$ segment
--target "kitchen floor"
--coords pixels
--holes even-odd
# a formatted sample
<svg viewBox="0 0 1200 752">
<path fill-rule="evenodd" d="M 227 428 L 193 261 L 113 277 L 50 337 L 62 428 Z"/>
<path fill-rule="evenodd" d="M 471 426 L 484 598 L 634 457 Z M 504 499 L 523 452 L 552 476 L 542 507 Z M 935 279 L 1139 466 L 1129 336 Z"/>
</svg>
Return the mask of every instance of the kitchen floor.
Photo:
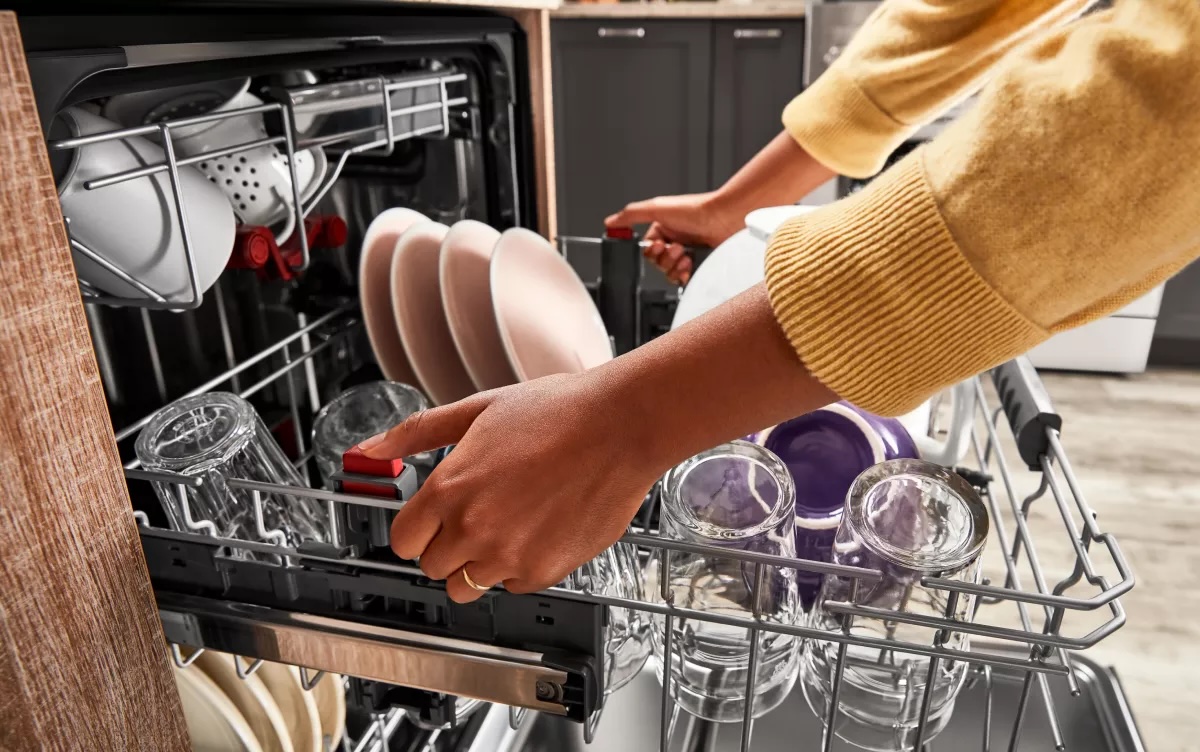
<svg viewBox="0 0 1200 752">
<path fill-rule="evenodd" d="M 1156 370 L 1140 375 L 1121 377 L 1074 374 L 1044 374 L 1045 386 L 1064 421 L 1062 440 L 1081 487 L 1103 530 L 1114 534 L 1135 576 L 1137 586 L 1122 599 L 1129 619 L 1124 627 L 1087 652 L 1088 657 L 1117 669 L 1149 751 L 1160 752 L 1200 751 L 1200 578 L 1200 371 Z M 1069 572 L 1074 560 L 1054 498 L 1048 494 L 1032 505 L 1030 528 L 1051 586 Z M 1014 451 L 1005 453 L 1014 472 L 1018 499 L 1036 490 L 1039 475 L 1025 471 Z M 1087 633 L 1110 615 L 1069 613 L 1063 631 L 1076 637 Z M 984 568 L 994 578 L 1003 565 L 992 538 Z M 1096 591 L 1085 585 L 1070 592 L 1087 597 Z M 1032 588 L 1028 567 L 1020 567 L 1026 588 Z M 987 622 L 1012 623 L 1016 617 L 988 617 Z M 1041 625 L 1042 613 L 1032 614 L 1036 627 Z M 1010 518 L 1004 521 L 1011 536 L 1014 527 Z M 1003 440 L 1011 444 L 1011 436 L 1004 429 Z M 1113 573 L 1113 567 L 1100 566 L 1101 571 Z"/>
</svg>

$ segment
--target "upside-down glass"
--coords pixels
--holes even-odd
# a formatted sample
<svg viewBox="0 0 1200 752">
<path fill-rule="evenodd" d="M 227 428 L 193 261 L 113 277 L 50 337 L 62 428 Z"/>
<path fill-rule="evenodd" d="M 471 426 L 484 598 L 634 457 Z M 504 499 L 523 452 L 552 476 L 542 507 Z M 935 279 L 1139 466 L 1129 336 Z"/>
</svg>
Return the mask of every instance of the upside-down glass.
<svg viewBox="0 0 1200 752">
<path fill-rule="evenodd" d="M 242 398 L 230 393 L 214 392 L 181 399 L 162 408 L 140 432 L 134 449 L 144 468 L 200 477 L 204 480 L 200 487 L 186 487 L 192 521 L 212 521 L 219 536 L 254 541 L 261 541 L 251 491 L 228 487 L 225 478 L 237 478 L 304 487 L 303 481 L 252 406 Z M 263 528 L 281 531 L 290 547 L 307 540 L 326 541 L 328 522 L 321 503 L 285 494 L 262 493 Z M 188 532 L 179 496 L 180 485 L 156 482 L 154 487 L 173 528 Z"/>
<path fill-rule="evenodd" d="M 621 689 L 641 671 L 651 651 L 650 642 L 650 618 L 644 611 L 610 606 L 605 630 L 604 689 L 606 695 Z M 635 600 L 643 600 L 642 573 L 636 547 L 623 543 L 619 543 L 606 550 L 574 572 L 562 586 L 570 589 Z"/>
<path fill-rule="evenodd" d="M 963 594 L 951 601 L 950 592 L 921 586 L 921 578 L 933 575 L 958 581 L 977 582 L 980 556 L 990 526 L 986 510 L 976 491 L 958 475 L 938 465 L 919 460 L 901 459 L 881 463 L 863 472 L 851 488 L 833 549 L 833 563 L 880 570 L 884 576 L 877 582 L 827 575 L 811 618 L 811 626 L 841 633 L 848 617 L 833 612 L 827 605 L 837 601 L 931 617 L 949 617 L 966 622 L 973 617 L 975 597 Z M 931 676 L 931 657 L 852 645 L 847 653 L 834 730 L 838 737 L 858 747 L 883 752 L 914 749 L 924 693 L 930 691 L 929 717 L 923 741 L 929 741 L 946 726 L 968 671 L 967 662 L 939 659 Z M 836 667 L 837 643 L 809 640 L 805 648 L 801 671 L 803 691 L 812 710 L 825 720 Z M 852 617 L 850 635 L 933 645 L 934 629 L 863 616 Z M 950 649 L 968 650 L 968 637 L 953 631 L 942 644 Z"/>
<path fill-rule="evenodd" d="M 744 441 L 735 441 L 694 456 L 669 471 L 663 481 L 660 526 L 663 537 L 732 550 L 756 552 L 794 558 L 794 487 L 790 474 L 779 458 L 764 448 Z M 744 717 L 751 645 L 750 630 L 702 620 L 674 617 L 672 630 L 671 693 L 679 707 L 695 716 L 717 722 L 739 722 Z M 665 580 L 677 606 L 723 616 L 752 617 L 756 607 L 753 598 L 756 564 L 717 555 L 671 552 Z M 760 633 L 758 660 L 751 695 L 753 717 L 759 717 L 781 704 L 791 689 L 797 676 L 799 640 L 792 636 L 766 631 Z M 757 590 L 760 617 L 766 623 L 795 624 L 799 613 L 795 570 L 763 566 Z M 654 555 L 647 570 L 647 596 L 661 603 L 661 559 Z M 661 679 L 665 648 L 665 617 L 655 614 L 652 641 Z"/>
<path fill-rule="evenodd" d="M 330 475 L 340 469 L 343 453 L 368 438 L 398 425 L 411 415 L 428 408 L 425 397 L 413 387 L 398 382 L 376 381 L 355 386 L 341 393 L 322 408 L 314 419 L 313 438 L 314 455 L 323 482 L 330 485 Z M 429 457 L 419 456 L 413 464 L 420 466 L 422 458 L 432 463 L 432 452 Z"/>
</svg>

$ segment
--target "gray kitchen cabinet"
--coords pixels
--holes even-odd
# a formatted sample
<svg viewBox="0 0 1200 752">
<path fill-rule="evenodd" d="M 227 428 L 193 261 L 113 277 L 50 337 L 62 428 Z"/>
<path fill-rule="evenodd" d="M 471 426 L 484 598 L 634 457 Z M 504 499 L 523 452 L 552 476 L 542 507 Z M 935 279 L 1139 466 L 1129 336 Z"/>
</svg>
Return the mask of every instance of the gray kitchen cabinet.
<svg viewBox="0 0 1200 752">
<path fill-rule="evenodd" d="M 802 89 L 804 21 L 797 19 L 718 21 L 713 24 L 714 43 L 711 184 L 720 185 L 781 131 L 781 111 Z"/>
<path fill-rule="evenodd" d="M 561 234 L 596 236 L 603 231 L 603 218 L 633 200 L 659 195 L 703 191 L 710 187 L 712 24 L 708 21 L 654 21 L 642 19 L 560 19 L 552 22 L 552 59 L 558 215 L 558 230 Z M 595 247 L 569 247 L 572 262 L 585 280 L 596 279 L 600 269 Z M 652 284 L 662 276 L 647 274 L 647 283 Z"/>
</svg>

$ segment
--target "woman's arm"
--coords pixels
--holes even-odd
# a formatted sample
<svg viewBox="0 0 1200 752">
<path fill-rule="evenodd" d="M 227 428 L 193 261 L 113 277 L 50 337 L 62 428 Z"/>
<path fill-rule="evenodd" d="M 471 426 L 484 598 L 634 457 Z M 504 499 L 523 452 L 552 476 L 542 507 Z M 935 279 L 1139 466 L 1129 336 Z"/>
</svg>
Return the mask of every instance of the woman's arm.
<svg viewBox="0 0 1200 752">
<path fill-rule="evenodd" d="M 834 401 L 837 397 L 806 374 L 775 320 L 761 284 L 726 305 L 626 355 L 582 375 L 553 377 L 476 395 L 451 405 L 432 409 L 361 445 L 371 457 L 396 457 L 457 443 L 418 493 L 398 514 L 392 528 L 392 546 L 402 558 L 419 558 L 422 569 L 432 578 L 445 580 L 454 600 L 471 601 L 480 595 L 467 586 L 458 570 L 466 564 L 472 580 L 484 586 L 503 582 L 511 591 L 528 592 L 550 586 L 621 537 L 652 484 L 679 460 L 730 439 L 740 437 Z"/>
<path fill-rule="evenodd" d="M 1151 289 L 1200 253 L 1200 178 L 1186 159 L 1200 149 L 1200 4 L 1193 0 L 1123 0 L 1115 8 L 1046 34 L 1009 55 L 971 109 L 927 146 L 915 151 L 856 195 L 783 225 L 767 248 L 766 277 L 774 312 L 808 370 L 842 397 L 875 412 L 894 414 L 909 410 L 933 392 L 1026 351 L 1056 332 L 1102 317 Z"/>
<path fill-rule="evenodd" d="M 715 192 L 700 194 L 662 197 L 634 203 L 605 220 L 609 228 L 649 223 L 645 253 L 673 281 L 686 284 L 693 269 L 682 245 L 716 246 L 743 227 L 745 215 L 757 208 L 795 203 L 836 174 L 865 177 L 878 171 L 890 153 L 922 125 L 977 88 L 1000 57 L 1038 32 L 1059 25 L 1079 14 L 1092 0 L 889 0 L 871 17 L 844 52 L 816 82 L 787 106 L 783 118 L 785 130 Z"/>
</svg>

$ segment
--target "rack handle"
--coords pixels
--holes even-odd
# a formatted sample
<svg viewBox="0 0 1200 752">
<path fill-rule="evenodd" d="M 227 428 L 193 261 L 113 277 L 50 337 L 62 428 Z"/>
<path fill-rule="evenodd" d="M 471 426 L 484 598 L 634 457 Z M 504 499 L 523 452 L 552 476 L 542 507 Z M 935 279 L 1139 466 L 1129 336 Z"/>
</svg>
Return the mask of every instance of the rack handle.
<svg viewBox="0 0 1200 752">
<path fill-rule="evenodd" d="M 1028 358 L 1023 355 L 992 369 L 991 375 L 1003 409 L 1010 423 L 1018 448 L 1020 456 L 1030 469 L 1036 471 L 1041 469 L 1040 458 L 1049 452 L 1049 440 L 1046 429 L 1062 430 L 1062 418 L 1055 410 L 1040 378 Z"/>
<path fill-rule="evenodd" d="M 733 30 L 733 39 L 755 40 L 768 39 L 780 39 L 783 35 L 782 29 L 776 28 L 741 28 Z"/>
<path fill-rule="evenodd" d="M 644 27 L 600 27 L 597 32 L 599 38 L 636 38 L 640 39 L 646 37 L 646 31 Z"/>
</svg>

